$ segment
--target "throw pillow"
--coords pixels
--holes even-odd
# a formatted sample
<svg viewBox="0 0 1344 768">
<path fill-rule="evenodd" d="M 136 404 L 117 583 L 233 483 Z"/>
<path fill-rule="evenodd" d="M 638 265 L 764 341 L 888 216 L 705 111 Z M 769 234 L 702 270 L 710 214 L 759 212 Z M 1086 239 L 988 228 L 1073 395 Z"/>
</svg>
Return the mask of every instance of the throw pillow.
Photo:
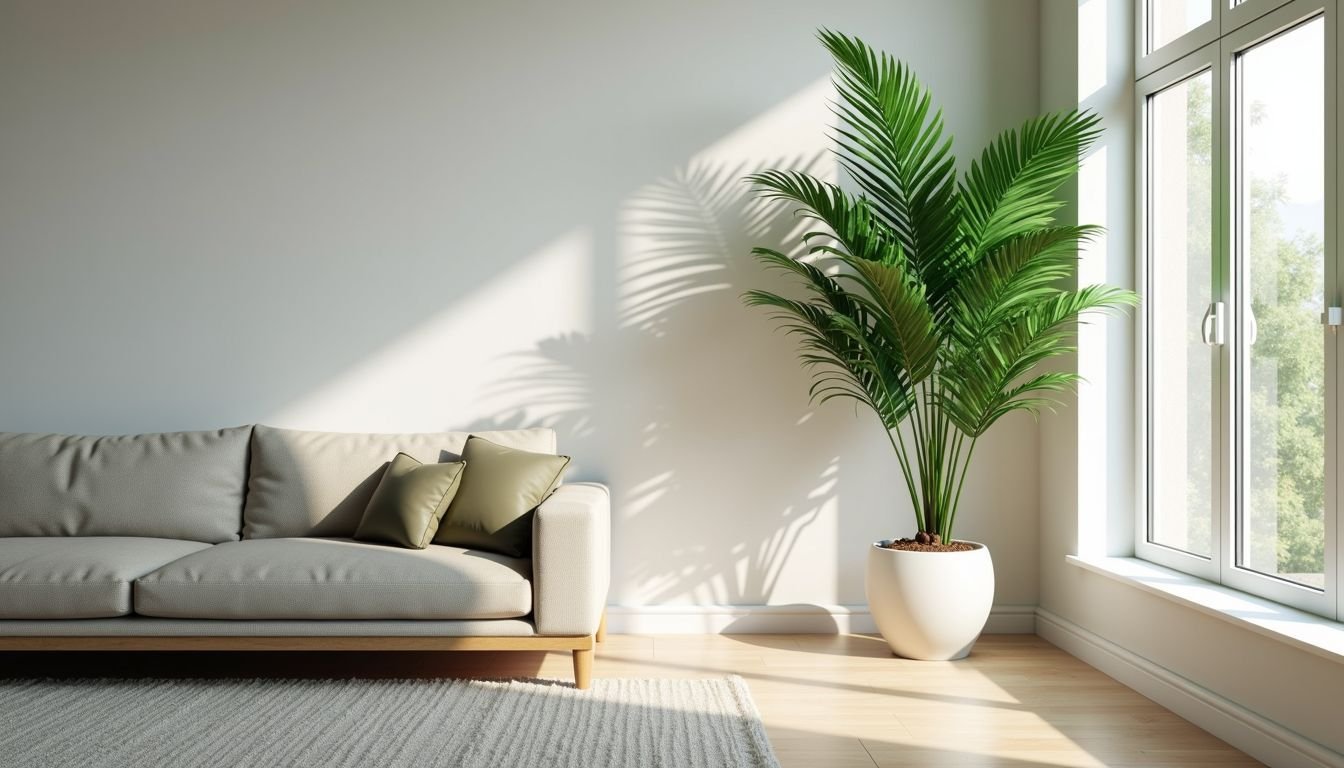
<svg viewBox="0 0 1344 768">
<path fill-rule="evenodd" d="M 460 486 L 465 464 L 461 462 L 425 465 L 405 453 L 399 453 L 389 464 L 372 496 L 354 536 L 358 540 L 390 543 L 409 548 L 423 549 L 431 542 L 444 515 Z"/>
<path fill-rule="evenodd" d="M 533 511 L 558 487 L 570 457 L 524 451 L 506 447 L 475 436 L 469 436 L 462 456 L 467 466 L 459 492 L 454 498 L 434 539 L 435 543 L 492 551 L 516 557 L 531 557 Z"/>
</svg>

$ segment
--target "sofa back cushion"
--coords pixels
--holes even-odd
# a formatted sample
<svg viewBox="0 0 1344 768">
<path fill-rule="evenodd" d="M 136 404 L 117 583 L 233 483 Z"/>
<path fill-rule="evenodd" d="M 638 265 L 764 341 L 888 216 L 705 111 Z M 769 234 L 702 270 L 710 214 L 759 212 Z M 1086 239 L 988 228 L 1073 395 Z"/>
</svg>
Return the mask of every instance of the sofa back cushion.
<svg viewBox="0 0 1344 768">
<path fill-rule="evenodd" d="M 253 432 L 248 492 L 244 513 L 243 539 L 315 536 L 320 537 L 352 537 L 389 461 L 398 453 L 405 453 L 423 463 L 460 461 L 468 434 L 476 434 L 496 443 L 528 451 L 555 454 L 557 441 L 553 430 L 546 428 L 495 431 L 391 434 L 336 433 L 289 430 L 257 425 Z"/>
<path fill-rule="evenodd" d="M 0 433 L 0 537 L 45 536 L 124 536 L 180 539 L 214 543 L 238 540 L 247 475 L 250 426 L 212 431 L 164 433 L 109 437 L 70 436 L 45 434 Z"/>
</svg>

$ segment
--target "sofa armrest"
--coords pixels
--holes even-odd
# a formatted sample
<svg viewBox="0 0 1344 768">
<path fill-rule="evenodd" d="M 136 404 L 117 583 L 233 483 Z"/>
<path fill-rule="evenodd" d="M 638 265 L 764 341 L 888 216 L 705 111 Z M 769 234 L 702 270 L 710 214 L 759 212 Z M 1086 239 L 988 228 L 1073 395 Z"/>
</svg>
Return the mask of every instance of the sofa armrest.
<svg viewBox="0 0 1344 768">
<path fill-rule="evenodd" d="M 610 504 L 608 488 L 592 483 L 562 484 L 538 509 L 533 522 L 533 584 L 534 620 L 537 632 L 543 635 L 586 635 L 596 633 L 607 599 L 610 577 Z"/>
</svg>

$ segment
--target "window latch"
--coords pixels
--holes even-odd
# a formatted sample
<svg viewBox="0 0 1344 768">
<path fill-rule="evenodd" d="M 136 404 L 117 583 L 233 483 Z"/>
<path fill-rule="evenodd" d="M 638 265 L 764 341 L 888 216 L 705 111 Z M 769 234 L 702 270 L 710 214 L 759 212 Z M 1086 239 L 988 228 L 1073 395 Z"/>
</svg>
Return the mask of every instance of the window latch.
<svg viewBox="0 0 1344 768">
<path fill-rule="evenodd" d="M 1327 308 L 1321 315 L 1322 323 L 1330 329 L 1332 333 L 1337 333 L 1340 325 L 1344 325 L 1344 307 L 1333 306 Z"/>
<path fill-rule="evenodd" d="M 1212 346 L 1219 346 L 1225 344 L 1225 314 L 1224 303 L 1220 301 L 1210 303 L 1201 323 L 1201 336 L 1203 343 Z"/>
</svg>

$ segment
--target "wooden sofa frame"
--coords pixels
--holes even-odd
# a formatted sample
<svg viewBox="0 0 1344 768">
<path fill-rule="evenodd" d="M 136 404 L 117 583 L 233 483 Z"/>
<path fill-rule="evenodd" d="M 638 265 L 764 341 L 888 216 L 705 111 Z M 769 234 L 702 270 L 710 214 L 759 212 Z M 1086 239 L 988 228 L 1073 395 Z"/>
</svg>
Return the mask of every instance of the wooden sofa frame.
<svg viewBox="0 0 1344 768">
<path fill-rule="evenodd" d="M 579 689 L 589 689 L 595 644 L 605 642 L 606 616 L 604 611 L 596 634 L 575 636 L 467 636 L 445 637 L 419 636 L 62 636 L 0 636 L 0 651 L 377 651 L 541 651 L 568 650 L 572 652 L 575 686 Z"/>
</svg>

